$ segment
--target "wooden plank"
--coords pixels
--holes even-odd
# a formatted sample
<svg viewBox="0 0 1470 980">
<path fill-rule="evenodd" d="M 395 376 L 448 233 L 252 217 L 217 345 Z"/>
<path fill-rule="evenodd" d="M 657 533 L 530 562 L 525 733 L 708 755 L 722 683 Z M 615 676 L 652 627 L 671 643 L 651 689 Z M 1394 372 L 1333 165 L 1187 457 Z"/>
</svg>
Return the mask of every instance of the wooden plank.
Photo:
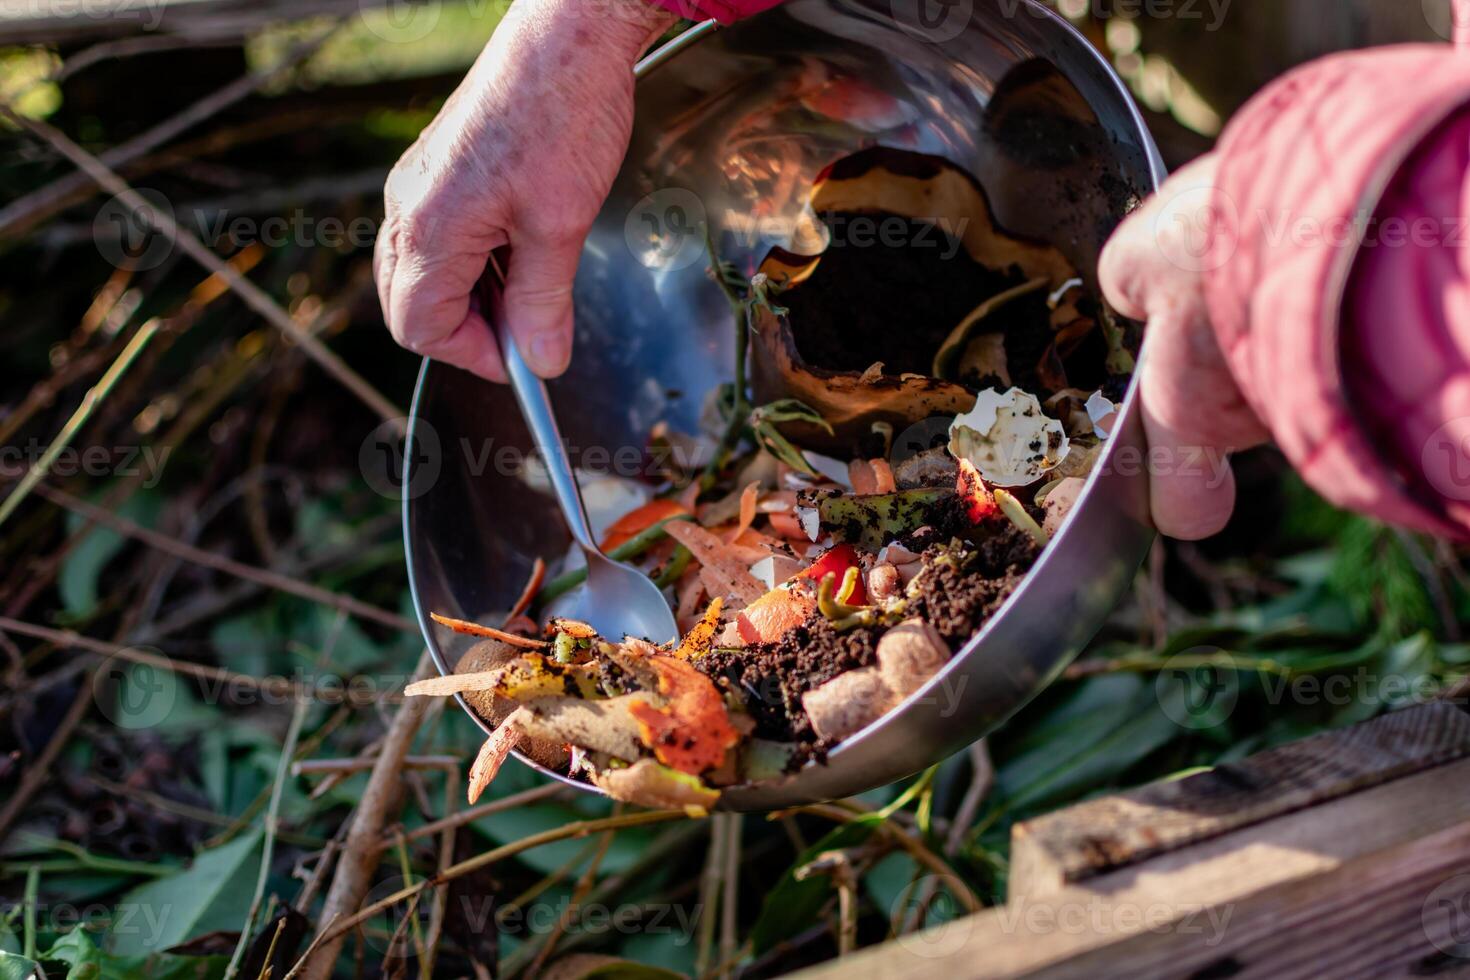
<svg viewBox="0 0 1470 980">
<path fill-rule="evenodd" d="M 1354 861 L 1470 826 L 1470 759 L 1463 759 L 1336 799 L 1329 805 L 1299 810 L 1037 896 L 1018 896 L 1006 905 L 870 949 L 797 975 L 812 980 L 873 980 L 919 972 L 949 978 L 1009 977 L 1029 974 L 1146 932 L 1176 936 L 1181 944 L 1202 945 L 1218 936 L 1251 897 L 1284 885 L 1336 872 Z M 1290 927 L 1291 917 L 1281 912 L 1282 927 Z M 1129 970 L 1126 975 L 1150 975 Z"/>
<path fill-rule="evenodd" d="M 1215 920 L 1223 924 L 1218 933 L 1194 938 L 1180 933 L 1143 933 L 1035 973 L 1059 980 L 1089 980 L 1109 976 L 1270 978 L 1280 980 L 1470 975 L 1470 827 L 1470 823 L 1358 859 L 1333 872 L 1270 888 L 1230 907 Z"/>
<path fill-rule="evenodd" d="M 1013 831 L 1009 895 L 1034 898 L 1070 884 L 1169 851 L 1470 755 L 1470 715 L 1447 703 L 1432 703 L 1390 714 L 1343 731 L 1326 733 L 1174 782 L 1161 783 L 1082 804 L 1017 825 Z"/>
</svg>

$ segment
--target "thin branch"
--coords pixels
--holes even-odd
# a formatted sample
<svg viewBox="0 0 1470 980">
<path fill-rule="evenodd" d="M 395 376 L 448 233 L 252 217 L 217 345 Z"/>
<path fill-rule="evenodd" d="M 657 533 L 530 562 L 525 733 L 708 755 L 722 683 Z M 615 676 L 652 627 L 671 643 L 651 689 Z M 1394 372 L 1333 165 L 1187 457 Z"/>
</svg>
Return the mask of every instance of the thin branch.
<svg viewBox="0 0 1470 980">
<path fill-rule="evenodd" d="M 887 834 L 919 863 L 935 874 L 942 876 L 946 884 L 967 912 L 972 913 L 980 911 L 983 905 L 973 891 L 944 859 L 925 846 L 923 842 L 891 820 L 884 820 L 876 824 L 875 829 Z M 866 819 L 864 815 L 855 814 L 848 810 L 827 804 L 815 804 L 793 808 L 797 811 L 822 816 L 840 823 L 848 823 Z"/>
<path fill-rule="evenodd" d="M 302 964 L 303 975 L 309 980 L 325 980 L 332 972 L 348 931 L 369 916 L 353 915 L 367 894 L 382 851 L 377 845 L 383 836 L 390 810 L 396 810 L 401 800 L 400 767 L 428 710 L 430 699 L 406 699 L 392 721 L 360 802 L 354 813 L 334 878 L 324 901 L 322 921 L 328 923 L 318 934 L 320 944 Z M 414 672 L 415 678 L 427 676 L 433 664 L 425 649 Z"/>
<path fill-rule="evenodd" d="M 279 825 L 281 804 L 284 788 L 310 702 L 307 698 L 299 698 L 294 707 L 279 759 L 265 820 L 263 849 L 253 897 L 235 949 L 225 973 L 225 980 L 233 980 L 251 942 L 255 920 L 261 907 L 271 868 Z M 325 649 L 332 649 L 346 617 L 339 613 L 333 631 L 332 637 Z"/>
<path fill-rule="evenodd" d="M 88 673 L 80 686 L 72 703 L 56 728 L 50 740 L 37 758 L 25 768 L 20 780 L 10 797 L 0 809 L 0 840 L 4 839 L 7 830 L 16 817 L 28 806 L 30 799 L 49 777 L 50 768 L 91 706 L 93 698 L 92 674 Z"/>
<path fill-rule="evenodd" d="M 354 758 L 346 759 L 303 760 L 292 766 L 292 776 L 354 773 L 372 769 L 375 764 L 374 758 Z M 422 756 L 404 756 L 401 766 L 402 770 L 457 770 L 462 760 L 455 756 L 444 755 Z"/>
<path fill-rule="evenodd" d="M 271 570 L 250 565 L 210 552 L 148 528 L 61 490 L 38 484 L 34 491 L 37 495 L 97 523 L 174 557 L 356 616 L 413 634 L 418 634 L 418 625 L 405 617 L 349 596 L 341 595 Z"/>
<path fill-rule="evenodd" d="M 153 207 L 112 170 L 57 129 L 45 123 L 22 116 L 6 105 L 0 105 L 0 116 L 51 144 L 129 209 L 135 219 L 154 228 L 202 266 L 221 277 L 245 304 L 299 345 L 307 355 L 402 435 L 406 430 L 405 412 L 383 395 L 315 336 L 312 325 L 302 326 L 262 289 L 252 281 L 243 277 L 168 214 Z"/>
<path fill-rule="evenodd" d="M 731 964 L 736 957 L 738 942 L 738 893 L 743 817 L 740 813 L 726 814 L 725 828 L 726 838 L 723 849 L 723 889 L 720 912 L 721 916 L 720 956 L 722 964 Z M 722 968 L 719 976 L 726 977 L 730 976 L 728 968 Z"/>
<path fill-rule="evenodd" d="M 415 897 L 425 890 L 482 869 L 506 858 L 540 846 L 562 840 L 585 837 L 600 832 L 692 818 L 684 809 L 648 811 L 620 816 L 575 822 L 525 837 L 458 863 L 426 880 L 400 890 L 363 908 L 331 927 L 327 942 L 338 940 L 359 924 L 373 918 L 392 906 Z"/>
<path fill-rule="evenodd" d="M 336 31 L 338 25 L 334 23 L 288 51 L 279 65 L 245 75 L 193 103 L 168 119 L 99 155 L 96 159 L 105 168 L 116 169 L 145 154 L 241 100 L 309 57 Z M 16 237 L 26 233 L 92 192 L 97 185 L 116 194 L 106 183 L 84 168 L 82 172 L 73 172 L 0 208 L 0 239 Z"/>
<path fill-rule="evenodd" d="M 571 792 L 570 787 L 560 783 L 547 783 L 477 807 L 455 813 L 405 832 L 405 839 L 410 842 L 431 836 L 445 830 L 457 828 L 486 816 L 545 801 Z M 379 850 L 392 845 L 394 838 L 386 834 L 378 844 Z"/>
<path fill-rule="evenodd" d="M 0 524 L 4 523 L 8 518 L 44 479 L 57 459 L 91 418 L 93 414 L 129 370 L 157 333 L 163 321 L 155 318 L 145 322 L 120 353 L 99 381 L 87 393 L 66 423 L 41 456 L 24 474 L 17 485 L 0 505 Z"/>
<path fill-rule="evenodd" d="M 697 931 L 697 948 L 694 971 L 697 976 L 705 976 L 714 957 L 715 927 L 718 917 L 720 875 L 723 869 L 723 851 L 726 841 L 723 829 L 726 813 L 714 813 L 709 822 L 709 845 L 699 884 L 699 921 Z"/>
<path fill-rule="evenodd" d="M 182 660 L 82 635 L 70 630 L 58 630 L 0 616 L 0 630 L 15 633 L 48 642 L 60 648 L 77 649 L 105 657 L 112 657 L 226 685 L 234 685 L 277 694 L 299 693 L 305 690 L 303 686 L 281 678 L 260 679 L 252 676 Z"/>
</svg>

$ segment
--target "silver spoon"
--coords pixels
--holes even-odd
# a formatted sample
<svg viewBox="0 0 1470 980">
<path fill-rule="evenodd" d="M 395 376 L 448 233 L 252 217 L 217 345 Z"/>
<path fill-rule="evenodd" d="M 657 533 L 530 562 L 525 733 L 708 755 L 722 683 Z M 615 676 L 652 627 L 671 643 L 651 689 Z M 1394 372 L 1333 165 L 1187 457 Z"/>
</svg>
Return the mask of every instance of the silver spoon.
<svg viewBox="0 0 1470 980">
<path fill-rule="evenodd" d="M 672 610 L 658 586 L 642 572 L 607 557 L 598 546 L 588 521 L 578 484 L 556 421 L 546 385 L 526 364 L 498 305 L 504 278 L 493 255 L 485 279 L 494 308 L 497 337 L 510 385 L 547 472 L 552 489 L 569 530 L 585 557 L 588 574 L 585 584 L 555 601 L 550 612 L 590 624 L 602 636 L 615 640 L 630 636 L 661 643 L 677 639 L 678 629 Z"/>
</svg>

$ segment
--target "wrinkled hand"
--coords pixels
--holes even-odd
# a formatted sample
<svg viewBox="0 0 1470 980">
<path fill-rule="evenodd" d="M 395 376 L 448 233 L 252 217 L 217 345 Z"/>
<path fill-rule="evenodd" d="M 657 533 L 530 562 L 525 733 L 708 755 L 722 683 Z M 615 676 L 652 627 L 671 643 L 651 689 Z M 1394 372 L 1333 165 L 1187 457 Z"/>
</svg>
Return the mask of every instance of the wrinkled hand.
<svg viewBox="0 0 1470 980">
<path fill-rule="evenodd" d="M 1235 506 L 1235 483 L 1225 463 L 1229 453 L 1264 443 L 1270 435 L 1245 401 L 1216 340 L 1202 290 L 1203 249 L 1210 197 L 1218 162 L 1212 154 L 1181 170 L 1118 229 L 1100 259 L 1100 280 L 1107 298 L 1122 315 L 1146 321 L 1150 340 L 1140 379 L 1143 418 L 1148 444 L 1153 521 L 1163 534 L 1192 541 L 1219 532 Z"/>
<path fill-rule="evenodd" d="M 516 0 L 468 75 L 390 173 L 385 190 L 385 220 L 377 241 L 373 270 L 389 331 L 402 346 L 500 382 L 506 378 L 495 337 L 471 296 L 493 250 L 510 245 L 503 313 L 530 367 L 545 377 L 565 371 L 572 351 L 572 284 L 585 237 L 627 152 L 633 116 L 633 65 L 643 48 L 674 20 L 642 0 L 615 0 L 588 6 L 584 0 Z"/>
</svg>

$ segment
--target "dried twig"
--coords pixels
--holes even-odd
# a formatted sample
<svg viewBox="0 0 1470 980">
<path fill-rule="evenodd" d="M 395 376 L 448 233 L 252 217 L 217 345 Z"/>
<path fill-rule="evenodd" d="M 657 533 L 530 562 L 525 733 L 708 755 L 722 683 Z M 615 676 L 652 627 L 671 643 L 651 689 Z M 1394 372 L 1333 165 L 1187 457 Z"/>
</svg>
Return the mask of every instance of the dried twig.
<svg viewBox="0 0 1470 980">
<path fill-rule="evenodd" d="M 311 760 L 303 760 L 294 764 L 292 768 L 292 776 L 304 776 L 326 774 L 349 774 L 372 769 L 376 763 L 373 757 Z M 457 771 L 462 760 L 455 756 L 442 755 L 420 756 L 409 755 L 402 759 L 401 770 L 440 770 Z"/>
<path fill-rule="evenodd" d="M 352 615 L 414 634 L 418 632 L 418 625 L 407 618 L 349 596 L 341 595 L 268 569 L 252 566 L 194 546 L 140 525 L 56 488 L 39 485 L 34 488 L 36 495 L 171 556 L 285 593 L 327 606 Z"/>
<path fill-rule="evenodd" d="M 456 864 L 430 878 L 396 892 L 359 910 L 331 927 L 327 942 L 338 941 L 351 929 L 399 903 L 410 899 L 427 889 L 482 869 L 506 858 L 555 841 L 584 837 L 605 831 L 672 821 L 690 819 L 689 813 L 683 809 L 647 811 L 615 817 L 579 821 L 527 836 L 511 843 L 503 845 Z"/>
<path fill-rule="evenodd" d="M 738 893 L 743 815 L 736 813 L 726 814 L 725 829 L 726 837 L 723 849 L 723 891 L 721 899 L 721 926 L 720 955 L 722 964 L 730 964 L 736 959 L 738 942 Z M 722 967 L 719 976 L 729 977 L 728 967 Z"/>
<path fill-rule="evenodd" d="M 311 327 L 299 324 L 259 286 L 242 276 L 169 215 L 154 208 L 105 164 L 52 126 L 20 115 L 8 106 L 0 105 L 0 116 L 50 143 L 131 211 L 135 219 L 152 226 L 199 264 L 220 276 L 245 304 L 299 345 L 305 353 L 401 434 L 406 431 L 405 414 L 316 337 Z"/>
<path fill-rule="evenodd" d="M 367 894 L 382 851 L 377 845 L 382 837 L 391 811 L 395 811 L 401 799 L 400 767 L 428 710 L 429 699 L 408 699 L 400 707 L 389 729 L 359 804 L 355 810 L 336 873 L 324 902 L 322 921 L 328 924 L 317 934 L 321 944 L 304 959 L 301 974 L 309 980 L 325 980 L 332 971 L 348 930 L 370 917 L 354 913 Z M 432 662 L 426 649 L 413 673 L 415 677 L 426 676 L 432 668 Z"/>
<path fill-rule="evenodd" d="M 532 977 L 540 977 L 547 962 L 555 951 L 557 944 L 571 924 L 580 906 L 595 883 L 597 872 L 617 832 L 611 830 L 604 833 L 587 867 L 574 885 L 568 906 L 563 914 L 559 917 L 527 970 L 527 974 Z M 617 804 L 613 812 L 615 817 L 622 812 L 622 804 Z"/>
<path fill-rule="evenodd" d="M 406 832 L 405 839 L 410 842 L 473 822 L 483 817 L 544 801 L 573 792 L 564 784 L 552 782 L 495 801 L 449 815 Z M 391 846 L 393 838 L 386 835 L 378 844 L 379 849 Z"/>
<path fill-rule="evenodd" d="M 188 106 L 168 119 L 99 155 L 98 162 L 110 169 L 118 168 L 150 151 L 241 100 L 306 59 L 335 31 L 338 25 L 334 23 L 287 52 L 280 64 L 265 70 L 245 75 Z M 96 186 L 111 190 L 106 183 L 85 170 L 73 172 L 0 208 L 0 239 L 20 236 L 94 191 Z"/>
<path fill-rule="evenodd" d="M 234 685 L 281 695 L 305 692 L 303 686 L 282 678 L 258 678 L 248 675 L 177 659 L 132 647 L 100 640 L 82 635 L 70 630 L 58 630 L 0 616 L 0 629 L 49 642 L 58 647 L 79 649 L 90 653 L 156 667 L 178 674 L 190 676 L 224 685 Z"/>
<path fill-rule="evenodd" d="M 822 853 L 812 861 L 796 870 L 795 878 L 799 881 L 818 875 L 827 876 L 838 892 L 838 956 L 845 956 L 853 952 L 856 946 L 857 916 L 857 904 L 856 895 L 858 876 L 855 872 L 851 858 L 847 851 L 838 849 Z"/>
<path fill-rule="evenodd" d="M 47 475 L 59 456 L 71 443 L 109 393 L 125 375 L 156 334 L 162 322 L 156 318 L 143 324 L 95 386 L 90 389 L 78 407 L 42 455 L 24 474 L 17 485 L 0 505 L 0 525 L 10 516 Z"/>
<path fill-rule="evenodd" d="M 983 905 L 972 890 L 943 858 L 933 852 L 921 840 L 888 818 L 876 824 L 875 829 L 889 836 L 913 857 L 918 863 L 943 879 L 967 912 L 972 913 L 980 911 Z M 822 816 L 840 823 L 848 823 L 866 818 L 861 814 L 856 814 L 844 808 L 827 804 L 815 804 L 793 808 L 797 811 Z"/>
<path fill-rule="evenodd" d="M 275 843 L 279 830 L 280 807 L 284 788 L 310 701 L 300 697 L 294 707 L 279 759 L 265 819 L 263 848 L 253 897 L 235 949 L 225 972 L 225 980 L 233 980 L 250 944 L 254 930 L 254 924 L 262 903 L 273 860 Z M 333 642 L 345 619 L 339 614 L 333 637 Z M 328 643 L 326 649 L 331 650 L 333 643 Z"/>
<path fill-rule="evenodd" d="M 85 677 L 72 703 L 56 728 L 45 748 L 25 769 L 18 784 L 0 811 L 0 840 L 3 840 L 10 825 L 27 806 L 32 796 L 48 780 L 51 766 L 92 704 L 93 696 L 92 676 L 89 672 Z"/>
<path fill-rule="evenodd" d="M 725 813 L 713 813 L 709 822 L 709 845 L 699 884 L 699 921 L 697 931 L 697 949 L 695 963 L 695 975 L 704 976 L 708 971 L 714 955 L 715 925 L 717 921 L 720 896 L 719 881 L 724 864 L 723 851 L 726 841 L 724 830 Z"/>
</svg>

